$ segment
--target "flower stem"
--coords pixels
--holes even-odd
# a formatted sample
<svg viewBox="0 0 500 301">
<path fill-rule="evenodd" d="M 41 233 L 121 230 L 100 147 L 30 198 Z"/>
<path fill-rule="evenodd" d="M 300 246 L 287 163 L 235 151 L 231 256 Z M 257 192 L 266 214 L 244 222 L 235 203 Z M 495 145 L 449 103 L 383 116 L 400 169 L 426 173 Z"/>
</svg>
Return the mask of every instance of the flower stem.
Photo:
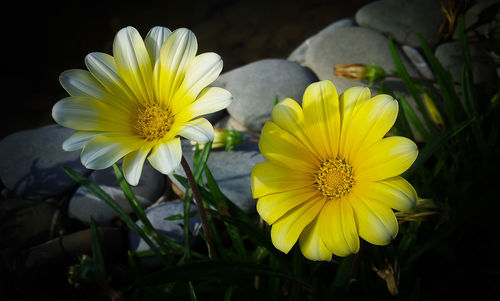
<svg viewBox="0 0 500 301">
<path fill-rule="evenodd" d="M 212 238 L 210 230 L 208 226 L 207 220 L 206 213 L 199 190 L 190 167 L 184 156 L 182 155 L 181 164 L 185 172 L 194 196 L 195 202 L 201 219 L 203 231 L 208 245 L 209 251 L 209 255 L 212 259 L 216 257 L 215 253 L 215 249 Z"/>
</svg>

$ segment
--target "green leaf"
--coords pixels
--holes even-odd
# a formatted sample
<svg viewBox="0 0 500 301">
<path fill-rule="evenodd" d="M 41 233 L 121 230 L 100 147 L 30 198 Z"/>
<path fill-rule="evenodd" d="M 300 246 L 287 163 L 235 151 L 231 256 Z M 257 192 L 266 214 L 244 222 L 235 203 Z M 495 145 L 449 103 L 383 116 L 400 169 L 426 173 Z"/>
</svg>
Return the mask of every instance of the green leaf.
<svg viewBox="0 0 500 301">
<path fill-rule="evenodd" d="M 184 218 L 184 214 L 176 214 L 164 218 L 164 220 L 168 221 L 183 220 Z M 199 214 L 198 213 L 197 211 L 196 211 L 191 211 L 189 214 L 191 218 Z"/>
<path fill-rule="evenodd" d="M 100 242 L 100 239 L 97 227 L 94 219 L 91 215 L 90 220 L 90 235 L 91 243 L 92 257 L 97 266 L 99 277 L 103 279 L 106 279 L 106 271 L 105 266 L 104 259 Z"/>
<path fill-rule="evenodd" d="M 194 288 L 191 281 L 188 282 L 189 287 L 190 299 L 192 301 L 197 301 L 196 292 L 195 294 Z"/>
<path fill-rule="evenodd" d="M 398 93 L 398 98 L 403 109 L 404 115 L 408 121 L 412 124 L 413 124 L 416 129 L 420 134 L 425 141 L 428 141 L 430 138 L 430 136 L 426 129 L 411 107 L 407 101 L 404 97 L 404 96 Z"/>
</svg>

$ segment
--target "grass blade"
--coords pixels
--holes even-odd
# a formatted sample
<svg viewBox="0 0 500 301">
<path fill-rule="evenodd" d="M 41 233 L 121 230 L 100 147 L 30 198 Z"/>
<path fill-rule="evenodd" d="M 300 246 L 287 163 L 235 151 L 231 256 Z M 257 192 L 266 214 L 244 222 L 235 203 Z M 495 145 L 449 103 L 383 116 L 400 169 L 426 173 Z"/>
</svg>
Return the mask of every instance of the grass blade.
<svg viewBox="0 0 500 301">
<path fill-rule="evenodd" d="M 96 264 L 100 278 L 101 276 L 103 280 L 106 278 L 106 271 L 105 266 L 104 259 L 101 246 L 100 239 L 97 227 L 94 219 L 91 215 L 90 222 L 90 235 L 91 243 L 92 257 Z"/>
</svg>

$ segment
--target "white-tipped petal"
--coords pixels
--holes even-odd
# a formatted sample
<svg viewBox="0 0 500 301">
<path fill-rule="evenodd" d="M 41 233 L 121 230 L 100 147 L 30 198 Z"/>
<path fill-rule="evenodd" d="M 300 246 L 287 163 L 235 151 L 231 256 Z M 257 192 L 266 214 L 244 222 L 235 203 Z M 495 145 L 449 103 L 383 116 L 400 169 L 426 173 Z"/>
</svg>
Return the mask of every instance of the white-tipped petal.
<svg viewBox="0 0 500 301">
<path fill-rule="evenodd" d="M 122 166 L 125 178 L 129 184 L 134 186 L 138 184 L 142 173 L 144 162 L 146 158 L 152 147 L 149 145 L 145 145 L 139 149 L 127 154 L 124 158 Z"/>
<path fill-rule="evenodd" d="M 101 99 L 106 98 L 107 94 L 104 88 L 92 75 L 90 72 L 84 70 L 76 69 L 72 69 L 63 72 L 60 76 L 59 80 L 63 88 L 72 96 L 77 96 L 88 97 L 96 99 Z"/>
<path fill-rule="evenodd" d="M 226 108 L 230 105 L 233 100 L 232 94 L 228 91 L 222 88 L 216 87 L 210 87 L 203 90 L 197 100 L 185 109 L 193 116 L 196 117 L 215 112 L 222 110 Z"/>
<path fill-rule="evenodd" d="M 180 138 L 175 138 L 168 142 L 157 145 L 153 148 L 152 152 L 148 159 L 152 166 L 159 171 L 164 174 L 170 174 L 175 171 L 178 167 L 181 161 L 182 155 L 182 150 L 181 145 Z"/>
<path fill-rule="evenodd" d="M 102 132 L 93 132 L 77 131 L 64 141 L 62 146 L 63 150 L 68 151 L 73 151 L 77 150 L 82 149 L 87 142 L 94 137 L 103 134 Z"/>
<path fill-rule="evenodd" d="M 189 122 L 182 127 L 179 133 L 179 135 L 190 140 L 197 142 L 204 143 L 210 141 L 214 139 L 214 131 L 213 127 L 207 119 L 203 118 L 199 118 Z"/>
<path fill-rule="evenodd" d="M 119 137 L 97 136 L 89 141 L 84 147 L 81 156 L 81 161 L 84 166 L 90 169 L 103 169 L 110 166 L 129 153 L 139 148 L 142 143 L 142 140 L 131 137 Z"/>
<path fill-rule="evenodd" d="M 152 65 L 153 67 L 159 58 L 161 47 L 171 33 L 171 32 L 168 28 L 159 26 L 155 26 L 149 31 L 144 40 L 146 48 L 149 54 Z"/>
</svg>

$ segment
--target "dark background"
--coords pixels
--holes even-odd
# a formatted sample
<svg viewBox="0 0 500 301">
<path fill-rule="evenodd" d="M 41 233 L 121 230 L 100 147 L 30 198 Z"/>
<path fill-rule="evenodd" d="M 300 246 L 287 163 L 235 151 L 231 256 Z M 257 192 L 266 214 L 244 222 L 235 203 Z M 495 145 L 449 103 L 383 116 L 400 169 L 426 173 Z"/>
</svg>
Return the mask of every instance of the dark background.
<svg viewBox="0 0 500 301">
<path fill-rule="evenodd" d="M 58 77 L 63 71 L 76 68 L 85 69 L 84 58 L 88 53 L 96 51 L 112 54 L 112 41 L 118 30 L 128 25 L 136 27 L 144 38 L 152 26 L 165 26 L 172 30 L 186 26 L 196 34 L 200 52 L 212 51 L 221 55 L 224 62 L 224 72 L 257 60 L 267 58 L 284 58 L 306 39 L 334 21 L 347 17 L 353 17 L 358 9 L 370 1 L 366 0 L 342 1 L 328 0 L 268 1 L 193 0 L 189 1 L 160 1 L 148 2 L 104 1 L 100 2 L 82 1 L 55 2 L 34 4 L 19 1 L 10 8 L 3 8 L 2 25 L 2 81 L 3 91 L 1 100 L 1 114 L 0 139 L 14 132 L 53 123 L 51 116 L 51 108 L 60 99 L 67 95 L 58 82 Z"/>
</svg>

